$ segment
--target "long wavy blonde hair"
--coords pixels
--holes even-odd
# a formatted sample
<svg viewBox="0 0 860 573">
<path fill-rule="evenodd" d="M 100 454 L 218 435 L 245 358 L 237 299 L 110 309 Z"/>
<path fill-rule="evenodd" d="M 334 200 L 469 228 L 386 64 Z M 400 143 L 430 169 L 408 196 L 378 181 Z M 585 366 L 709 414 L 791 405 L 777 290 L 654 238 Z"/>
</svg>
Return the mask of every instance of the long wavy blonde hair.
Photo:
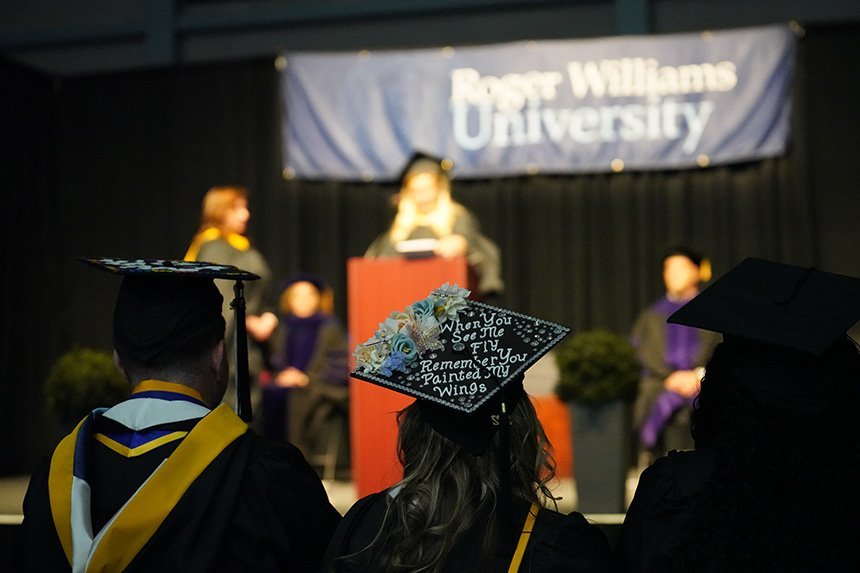
<svg viewBox="0 0 860 573">
<path fill-rule="evenodd" d="M 450 179 L 446 171 L 439 162 L 426 158 L 416 160 L 408 169 L 401 180 L 401 188 L 397 214 L 392 224 L 390 234 L 393 242 L 399 242 L 407 239 L 415 228 L 422 226 L 430 226 L 438 237 L 445 237 L 451 235 L 454 223 L 461 206 L 452 200 Z M 432 211 L 428 213 L 421 213 L 409 189 L 409 184 L 416 176 L 430 174 L 435 178 L 437 193 L 436 203 Z"/>
<path fill-rule="evenodd" d="M 350 570 L 349 565 L 376 556 L 379 560 L 383 571 L 434 573 L 444 570 L 449 554 L 459 539 L 475 522 L 480 515 L 493 514 L 501 503 L 501 496 L 515 495 L 531 503 L 555 503 L 548 484 L 555 478 L 555 463 L 549 451 L 551 447 L 528 395 L 521 390 L 514 400 L 510 418 L 509 460 L 511 476 L 511 491 L 503 491 L 498 469 L 499 435 L 498 431 L 484 455 L 476 455 L 435 431 L 430 425 L 417 401 L 398 413 L 398 455 L 404 470 L 404 477 L 396 486 L 397 496 L 386 495 L 387 507 L 380 531 L 369 545 L 355 553 L 334 561 L 335 570 Z M 484 535 L 484 556 L 492 554 L 499 533 L 494 519 L 490 520 Z"/>
</svg>

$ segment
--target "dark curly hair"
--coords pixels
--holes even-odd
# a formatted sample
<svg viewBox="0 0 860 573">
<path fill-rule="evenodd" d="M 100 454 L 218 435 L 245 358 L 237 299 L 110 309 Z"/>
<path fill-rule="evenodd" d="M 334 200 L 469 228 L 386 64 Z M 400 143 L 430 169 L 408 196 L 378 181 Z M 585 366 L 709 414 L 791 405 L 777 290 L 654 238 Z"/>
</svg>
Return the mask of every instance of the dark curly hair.
<svg viewBox="0 0 860 573">
<path fill-rule="evenodd" d="M 697 498 L 692 517 L 672 553 L 675 571 L 829 571 L 860 570 L 860 554 L 852 537 L 860 519 L 860 489 L 855 482 L 860 474 L 860 353 L 847 336 L 819 359 L 790 352 L 726 342 L 715 349 L 693 411 L 693 434 L 697 449 L 709 449 L 715 453 L 715 473 Z M 804 381 L 814 391 L 809 404 L 778 401 L 760 388 L 776 388 L 788 378 Z"/>
</svg>

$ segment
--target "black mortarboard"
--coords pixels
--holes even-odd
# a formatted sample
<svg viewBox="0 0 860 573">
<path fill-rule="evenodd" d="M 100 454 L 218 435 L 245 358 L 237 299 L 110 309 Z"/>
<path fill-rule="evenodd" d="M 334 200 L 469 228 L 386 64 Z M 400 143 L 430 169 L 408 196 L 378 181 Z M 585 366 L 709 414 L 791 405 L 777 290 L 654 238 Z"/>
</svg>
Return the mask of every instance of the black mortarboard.
<svg viewBox="0 0 860 573">
<path fill-rule="evenodd" d="M 114 345 L 120 353 L 146 364 L 151 363 L 200 337 L 223 336 L 222 297 L 212 279 L 233 280 L 237 282 L 237 299 L 232 303 L 237 312 L 237 342 L 245 339 L 244 320 L 238 320 L 240 310 L 244 315 L 244 301 L 241 295 L 241 281 L 256 280 L 259 276 L 230 265 L 176 260 L 121 259 L 107 258 L 81 258 L 82 262 L 123 277 L 114 312 Z M 247 344 L 237 343 L 237 372 L 241 378 L 244 369 L 245 382 L 237 384 L 237 401 L 240 416 L 247 421 L 251 419 L 249 385 L 247 379 Z"/>
<path fill-rule="evenodd" d="M 399 177 L 399 181 L 403 182 L 406 177 L 418 173 L 446 174 L 453 168 L 453 162 L 447 158 L 443 158 L 419 151 L 413 153 L 402 170 Z"/>
<path fill-rule="evenodd" d="M 734 338 L 798 350 L 818 356 L 839 340 L 860 317 L 860 279 L 818 270 L 753 258 L 747 258 L 668 318 L 668 322 L 687 325 L 724 334 L 727 340 Z"/>
<path fill-rule="evenodd" d="M 288 288 L 294 284 L 300 282 L 307 282 L 311 284 L 321 293 L 329 289 L 329 285 L 325 278 L 315 273 L 309 272 L 296 272 L 287 277 L 283 284 L 282 290 Z"/>
<path fill-rule="evenodd" d="M 673 256 L 682 256 L 688 259 L 697 266 L 700 266 L 703 260 L 702 255 L 695 251 L 685 246 L 679 245 L 675 245 L 664 252 L 663 260 Z"/>
<path fill-rule="evenodd" d="M 482 422 L 483 413 L 496 414 L 492 409 L 509 390 L 521 384 L 523 373 L 570 332 L 569 328 L 555 323 L 467 299 L 468 290 L 446 284 L 401 311 L 393 312 L 379 327 L 374 336 L 355 349 L 356 367 L 351 376 L 418 398 L 431 424 L 439 433 L 477 453 L 485 446 L 489 418 Z"/>
</svg>

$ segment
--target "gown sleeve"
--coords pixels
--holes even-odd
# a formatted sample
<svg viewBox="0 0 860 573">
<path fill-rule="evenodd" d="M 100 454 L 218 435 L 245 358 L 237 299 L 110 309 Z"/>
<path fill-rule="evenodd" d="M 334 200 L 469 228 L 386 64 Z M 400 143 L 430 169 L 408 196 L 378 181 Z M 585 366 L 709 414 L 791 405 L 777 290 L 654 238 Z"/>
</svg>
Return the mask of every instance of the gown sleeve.
<svg viewBox="0 0 860 573">
<path fill-rule="evenodd" d="M 319 569 L 318 573 L 330 573 L 334 571 L 357 571 L 370 570 L 366 567 L 358 566 L 347 568 L 334 569 L 334 563 L 337 558 L 356 552 L 369 544 L 380 528 L 385 509 L 384 492 L 380 492 L 360 499 L 352 506 L 340 522 L 328 546 Z"/>
<path fill-rule="evenodd" d="M 567 516 L 543 509 L 538 515 L 533 534 L 531 555 L 519 570 L 523 572 L 563 571 L 576 572 L 606 572 L 612 570 L 611 552 L 607 538 L 598 526 L 590 524 L 581 513 L 574 512 Z"/>
<path fill-rule="evenodd" d="M 21 571 L 34 573 L 71 571 L 71 567 L 66 557 L 57 534 L 52 516 L 49 498 L 48 481 L 50 458 L 49 456 L 32 475 L 23 504 L 24 520 L 19 530 L 19 540 L 21 545 L 17 550 L 21 552 Z"/>
<path fill-rule="evenodd" d="M 269 443 L 259 448 L 257 455 L 248 467 L 230 529 L 223 546 L 219 565 L 226 571 L 282 571 L 285 564 L 289 564 L 292 571 L 315 571 L 322 558 L 325 550 L 342 516 L 330 503 L 320 480 L 296 448 L 288 444 Z"/>
<path fill-rule="evenodd" d="M 498 293 L 504 290 L 504 283 L 501 277 L 501 253 L 498 245 L 481 232 L 479 223 L 472 213 L 458 204 L 457 216 L 452 231 L 453 233 L 462 235 L 468 243 L 467 259 L 470 266 L 478 273 L 478 288 L 483 294 Z"/>
<path fill-rule="evenodd" d="M 694 509 L 696 497 L 713 471 L 713 459 L 707 452 L 697 451 L 674 452 L 659 459 L 642 473 L 635 495 L 626 515 L 617 552 L 618 562 L 622 564 L 623 570 L 632 572 L 659 571 L 669 564 L 673 547 L 679 538 Z"/>
</svg>

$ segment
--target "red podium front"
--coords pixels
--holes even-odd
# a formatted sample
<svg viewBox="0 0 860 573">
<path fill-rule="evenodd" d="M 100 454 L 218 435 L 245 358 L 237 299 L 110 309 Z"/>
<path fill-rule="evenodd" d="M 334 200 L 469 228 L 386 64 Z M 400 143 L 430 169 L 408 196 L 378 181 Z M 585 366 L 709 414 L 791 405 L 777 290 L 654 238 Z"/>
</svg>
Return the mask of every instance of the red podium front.
<svg viewBox="0 0 860 573">
<path fill-rule="evenodd" d="M 432 258 L 410 260 L 397 258 L 372 259 L 353 258 L 348 261 L 347 275 L 349 332 L 353 346 L 372 337 L 379 324 L 393 311 L 402 310 L 414 302 L 424 298 L 434 289 L 447 282 L 468 288 L 469 272 L 465 258 L 450 259 Z M 387 488 L 398 481 L 402 474 L 396 455 L 396 413 L 414 400 L 396 392 L 362 381 L 350 379 L 350 410 L 352 475 L 359 497 Z"/>
</svg>

